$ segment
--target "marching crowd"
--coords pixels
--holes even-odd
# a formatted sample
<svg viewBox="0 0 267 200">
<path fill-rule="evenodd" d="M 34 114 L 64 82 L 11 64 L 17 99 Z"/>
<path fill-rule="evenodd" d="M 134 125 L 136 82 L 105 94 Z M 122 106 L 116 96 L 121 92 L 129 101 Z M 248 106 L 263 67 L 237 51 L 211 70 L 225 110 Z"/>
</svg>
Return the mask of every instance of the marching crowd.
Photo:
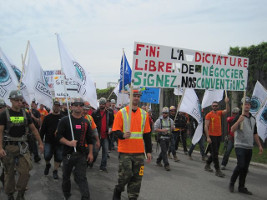
<svg viewBox="0 0 267 200">
<path fill-rule="evenodd" d="M 32 168 L 32 156 L 35 163 L 41 160 L 40 153 L 44 153 L 45 166 L 43 175 L 49 175 L 52 157 L 54 159 L 52 175 L 54 179 L 59 179 L 58 172 L 59 167 L 62 166 L 62 191 L 65 199 L 69 199 L 71 195 L 71 181 L 70 177 L 72 173 L 80 191 L 82 200 L 91 199 L 85 169 L 93 167 L 100 150 L 102 151 L 101 163 L 98 171 L 108 173 L 107 163 L 110 151 L 117 149 L 119 153 L 118 181 L 114 188 L 112 200 L 121 200 L 121 194 L 127 185 L 128 198 L 134 200 L 138 198 L 144 171 L 144 160 L 151 161 L 152 143 L 152 132 L 156 135 L 156 142 L 161 150 L 155 162 L 157 166 L 162 167 L 167 171 L 171 171 L 169 160 L 180 161 L 176 152 L 181 141 L 184 153 L 192 160 L 192 153 L 196 145 L 192 145 L 187 150 L 187 135 L 193 135 L 198 123 L 194 118 L 185 113 L 178 112 L 175 106 L 162 108 L 162 115 L 154 122 L 151 111 L 145 107 L 139 108 L 141 90 L 133 90 L 132 104 L 118 109 L 114 99 L 108 100 L 102 97 L 99 100 L 99 108 L 94 110 L 89 103 L 81 98 L 72 99 L 70 107 L 55 100 L 51 110 L 40 103 L 38 110 L 38 102 L 32 101 L 30 106 L 25 102 L 22 94 L 19 90 L 11 91 L 9 97 L 12 107 L 8 107 L 4 101 L 0 99 L 0 155 L 2 166 L 1 180 L 8 200 L 13 200 L 16 192 L 16 200 L 24 200 L 28 182 L 30 177 L 29 172 Z M 219 110 L 219 102 L 213 102 L 211 106 L 212 110 L 204 117 L 204 128 L 202 137 L 198 142 L 202 159 L 205 163 L 204 171 L 213 172 L 210 163 L 214 163 L 215 175 L 222 178 L 226 175 L 221 171 L 225 169 L 231 152 L 234 147 L 237 158 L 237 165 L 234 170 L 229 183 L 229 191 L 234 193 L 234 184 L 239 176 L 238 191 L 249 195 L 253 194 L 244 186 L 252 153 L 253 143 L 256 142 L 259 147 L 259 153 L 263 151 L 257 132 L 256 120 L 250 113 L 250 97 L 243 98 L 242 103 L 244 107 L 242 115 L 239 108 L 233 108 L 231 117 L 227 117 L 228 131 L 228 141 L 226 151 L 220 165 L 218 156 L 222 133 L 222 126 L 221 122 L 222 116 L 230 112 L 229 100 L 226 96 L 225 100 L 226 110 Z M 208 157 L 204 147 L 204 140 L 207 141 L 210 153 Z M 14 179 L 17 173 L 19 178 Z"/>
</svg>

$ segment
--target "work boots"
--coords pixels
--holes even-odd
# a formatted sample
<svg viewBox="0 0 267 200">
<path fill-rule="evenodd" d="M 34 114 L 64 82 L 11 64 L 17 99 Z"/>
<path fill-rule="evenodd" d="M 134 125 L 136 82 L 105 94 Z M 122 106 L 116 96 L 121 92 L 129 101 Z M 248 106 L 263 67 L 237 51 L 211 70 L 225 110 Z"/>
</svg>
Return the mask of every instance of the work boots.
<svg viewBox="0 0 267 200">
<path fill-rule="evenodd" d="M 222 178 L 225 177 L 225 174 L 221 172 L 222 171 L 218 169 L 218 171 L 217 169 L 215 175 Z"/>
<path fill-rule="evenodd" d="M 113 200 L 121 200 L 121 191 L 118 191 L 115 187 L 113 195 Z"/>
<path fill-rule="evenodd" d="M 13 194 L 13 193 L 9 194 L 8 195 L 8 200 L 15 200 Z"/>
<path fill-rule="evenodd" d="M 166 171 L 170 171 L 170 166 L 169 165 L 165 165 L 165 167 L 164 167 Z"/>
<path fill-rule="evenodd" d="M 168 159 L 172 159 L 170 152 L 168 152 Z"/>
<path fill-rule="evenodd" d="M 177 162 L 180 160 L 178 159 L 177 155 L 172 156 L 174 157 L 174 161 Z"/>
<path fill-rule="evenodd" d="M 212 170 L 209 164 L 206 164 L 204 169 L 206 170 L 204 171 L 213 172 L 213 168 Z"/>
<path fill-rule="evenodd" d="M 17 197 L 16 200 L 25 200 L 24 195 L 25 191 L 18 191 Z"/>
</svg>

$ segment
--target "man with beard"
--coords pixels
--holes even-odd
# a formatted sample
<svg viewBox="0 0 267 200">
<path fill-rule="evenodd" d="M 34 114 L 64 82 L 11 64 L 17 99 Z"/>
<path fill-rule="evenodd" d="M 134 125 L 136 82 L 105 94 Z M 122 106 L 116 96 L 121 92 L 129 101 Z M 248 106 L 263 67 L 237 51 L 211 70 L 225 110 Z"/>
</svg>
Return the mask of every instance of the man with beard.
<svg viewBox="0 0 267 200">
<path fill-rule="evenodd" d="M 83 99 L 79 98 L 75 98 L 71 104 L 71 108 L 72 112 L 71 116 L 66 116 L 61 119 L 58 125 L 56 135 L 57 133 L 57 140 L 64 145 L 63 150 L 63 173 L 62 188 L 65 199 L 69 199 L 71 195 L 71 182 L 70 177 L 73 171 L 74 179 L 78 186 L 80 191 L 82 200 L 90 200 L 90 195 L 87 178 L 86 176 L 87 162 L 93 162 L 93 151 L 92 130 L 89 121 L 83 117 L 83 109 L 84 103 Z M 89 147 L 89 155 L 88 151 L 87 144 Z M 70 118 L 72 127 L 72 129 L 70 125 Z"/>
<path fill-rule="evenodd" d="M 114 131 L 114 135 L 119 138 L 118 139 L 119 165 L 118 178 L 118 183 L 115 187 L 113 195 L 113 200 L 121 200 L 121 192 L 123 192 L 126 184 L 127 186 L 128 198 L 131 200 L 135 200 L 138 198 L 141 186 L 141 183 L 144 172 L 144 165 L 145 151 L 146 153 L 148 162 L 152 161 L 151 160 L 151 149 L 152 151 L 151 140 L 149 118 L 148 113 L 138 107 L 139 101 L 140 103 L 141 91 L 139 90 L 133 90 L 131 121 L 128 125 L 128 120 L 129 106 L 122 108 L 116 115 L 113 126 L 112 131 Z M 143 147 L 145 142 L 145 148 Z"/>
<path fill-rule="evenodd" d="M 170 168 L 168 160 L 167 153 L 168 150 L 171 137 L 171 134 L 174 128 L 174 124 L 172 119 L 169 116 L 169 111 L 168 107 L 164 107 L 162 110 L 162 116 L 160 116 L 157 120 L 154 125 L 154 129 L 156 133 L 157 131 L 160 147 L 161 147 L 161 151 L 158 157 L 156 162 L 158 167 L 159 166 L 162 167 L 161 161 L 163 160 L 165 170 L 170 172 Z"/>
<path fill-rule="evenodd" d="M 32 168 L 32 164 L 28 147 L 27 136 L 29 133 L 29 129 L 33 133 L 35 137 L 38 142 L 41 153 L 43 150 L 43 144 L 37 129 L 33 124 L 31 118 L 29 114 L 25 112 L 25 109 L 22 109 L 23 105 L 23 96 L 20 90 L 14 90 L 10 92 L 9 98 L 12 105 L 10 109 L 7 109 L 0 114 L 0 157 L 4 165 L 5 171 L 5 192 L 8 196 L 8 200 L 14 200 L 14 194 L 17 189 L 18 192 L 16 200 L 25 200 L 24 196 L 30 176 L 29 172 Z M 15 171 L 17 171 L 19 176 L 15 180 Z"/>
<path fill-rule="evenodd" d="M 93 112 L 92 116 L 96 124 L 100 138 L 100 144 L 102 148 L 102 158 L 100 167 L 100 171 L 108 172 L 107 171 L 107 160 L 108 156 L 109 138 L 108 140 L 109 135 L 111 132 L 111 130 L 110 130 L 112 126 L 114 118 L 113 111 L 112 113 L 107 110 L 106 107 L 106 99 L 103 97 L 102 96 L 99 100 L 99 108 L 94 112 Z"/>
<path fill-rule="evenodd" d="M 231 128 L 231 130 L 234 134 L 234 144 L 237 160 L 237 165 L 235 168 L 231 177 L 229 188 L 230 192 L 234 192 L 234 184 L 239 176 L 239 184 L 238 191 L 245 194 L 252 195 L 252 192 L 248 191 L 248 190 L 245 186 L 245 182 L 248 170 L 252 155 L 253 144 L 254 140 L 257 144 L 259 148 L 259 154 L 262 154 L 263 150 L 257 132 L 256 120 L 249 111 L 251 107 L 251 101 L 249 97 L 247 97 L 241 101 L 244 102 L 244 113 L 241 115 L 236 117 L 235 122 Z"/>
<path fill-rule="evenodd" d="M 211 154 L 208 158 L 204 169 L 209 172 L 213 172 L 213 169 L 211 169 L 210 165 L 213 161 L 216 171 L 215 175 L 219 177 L 225 177 L 225 174 L 222 173 L 220 169 L 219 161 L 218 157 L 220 144 L 222 132 L 221 129 L 221 116 L 222 116 L 229 112 L 230 108 L 229 107 L 229 101 L 228 97 L 225 97 L 226 109 L 224 110 L 219 110 L 219 105 L 217 101 L 212 102 L 212 111 L 211 111 L 206 115 L 205 120 L 205 133 L 207 138 L 207 142 L 211 145 Z"/>
<path fill-rule="evenodd" d="M 44 157 L 46 164 L 45 170 L 44 171 L 44 175 L 48 175 L 50 167 L 51 167 L 50 161 L 52 157 L 53 155 L 54 157 L 54 164 L 53 177 L 54 179 L 58 179 L 58 170 L 59 166 L 62 161 L 63 145 L 59 143 L 56 139 L 55 134 L 56 129 L 60 120 L 60 119 L 64 116 L 60 114 L 60 104 L 58 101 L 54 101 L 52 111 L 52 113 L 47 115 L 44 119 L 41 127 L 40 134 L 40 135 L 43 141 L 44 137 L 45 137 Z"/>
</svg>

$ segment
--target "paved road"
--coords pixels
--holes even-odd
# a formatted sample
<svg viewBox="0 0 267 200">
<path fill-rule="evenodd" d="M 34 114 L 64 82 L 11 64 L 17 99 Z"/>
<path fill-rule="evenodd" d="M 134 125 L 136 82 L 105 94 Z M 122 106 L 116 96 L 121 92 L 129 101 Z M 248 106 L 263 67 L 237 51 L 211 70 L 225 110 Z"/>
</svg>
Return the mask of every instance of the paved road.
<svg viewBox="0 0 267 200">
<path fill-rule="evenodd" d="M 248 199 L 259 200 L 267 200 L 267 169 L 265 168 L 254 166 L 250 166 L 249 173 L 247 179 L 247 187 L 253 192 L 253 196 L 249 196 L 236 192 L 231 194 L 228 190 L 228 184 L 232 171 L 235 166 L 235 162 L 231 161 L 228 166 L 228 170 L 225 170 L 226 178 L 220 178 L 214 175 L 214 173 L 210 173 L 203 170 L 205 163 L 202 162 L 198 153 L 193 154 L 193 160 L 189 160 L 188 157 L 179 151 L 178 154 L 180 161 L 176 163 L 170 160 L 171 171 L 167 172 L 162 168 L 155 165 L 156 156 L 159 154 L 154 151 L 153 156 L 154 158 L 151 163 L 145 165 L 145 174 L 143 178 L 142 186 L 139 200 L 160 200 L 164 199 L 171 200 L 190 200 L 194 199 L 203 200 L 229 200 L 233 199 L 238 200 L 244 200 Z M 92 200 L 105 200 L 112 199 L 113 188 L 117 181 L 118 159 L 117 161 L 118 154 L 114 151 L 110 153 L 110 158 L 108 161 L 108 173 L 98 171 L 100 161 L 99 158 L 92 169 L 87 168 L 87 174 Z M 29 189 L 26 194 L 26 200 L 59 200 L 63 199 L 61 189 L 62 174 L 60 169 L 59 171 L 60 179 L 56 181 L 52 179 L 52 170 L 48 176 L 44 176 L 43 172 L 45 165 L 43 160 L 38 164 L 34 164 L 34 168 L 31 172 L 31 178 L 29 184 Z M 81 198 L 76 184 L 72 180 L 72 195 L 71 200 L 76 200 Z M 0 187 L 0 200 L 5 200 L 6 196 L 3 194 L 2 185 Z M 123 199 L 127 199 L 127 195 L 125 191 L 122 195 Z"/>
</svg>

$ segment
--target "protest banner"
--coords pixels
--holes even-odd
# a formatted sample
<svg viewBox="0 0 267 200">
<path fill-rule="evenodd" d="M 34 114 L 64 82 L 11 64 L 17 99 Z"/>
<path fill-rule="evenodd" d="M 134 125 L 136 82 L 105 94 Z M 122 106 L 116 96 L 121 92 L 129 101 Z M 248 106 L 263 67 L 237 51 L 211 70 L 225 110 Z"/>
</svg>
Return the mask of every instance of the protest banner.
<svg viewBox="0 0 267 200">
<path fill-rule="evenodd" d="M 181 48 L 171 47 L 146 43 L 135 42 L 134 48 L 132 80 L 134 78 L 134 86 L 169 88 L 178 88 L 209 89 L 235 91 L 242 91 L 246 90 L 247 82 L 249 60 L 248 58 L 212 53 Z"/>
<path fill-rule="evenodd" d="M 71 98 L 78 98 L 80 96 L 78 92 L 78 90 L 79 86 L 80 86 L 78 82 L 71 80 L 73 79 L 68 78 L 64 78 L 64 75 L 55 75 L 53 79 L 54 79 L 54 83 L 53 85 L 54 87 L 55 97 L 60 98 L 65 98 L 67 96 Z M 65 94 L 64 86 L 66 89 L 67 93 Z M 65 81 L 65 87 L 64 85 L 64 80 Z"/>
</svg>

